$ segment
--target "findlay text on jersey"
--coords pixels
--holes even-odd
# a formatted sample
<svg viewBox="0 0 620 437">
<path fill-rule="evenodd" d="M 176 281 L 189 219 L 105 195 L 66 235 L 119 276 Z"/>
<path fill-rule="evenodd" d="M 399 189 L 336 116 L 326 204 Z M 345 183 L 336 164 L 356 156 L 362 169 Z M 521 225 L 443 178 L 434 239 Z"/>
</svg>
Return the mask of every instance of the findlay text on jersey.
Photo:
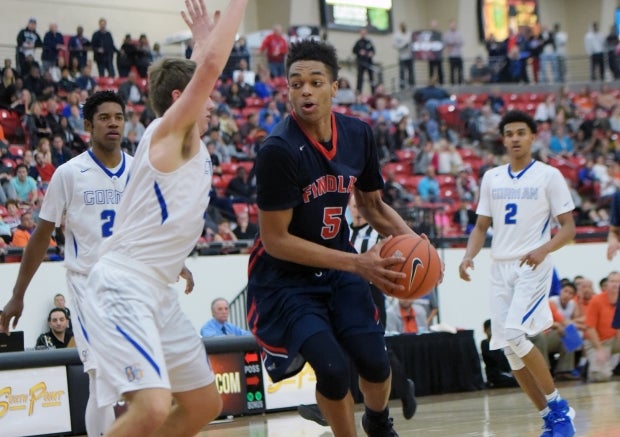
<svg viewBox="0 0 620 437">
<path fill-rule="evenodd" d="M 356 176 L 349 175 L 348 178 L 348 182 L 345 180 L 347 176 L 343 175 L 323 175 L 307 186 L 303 190 L 303 199 L 304 203 L 308 203 L 313 198 L 317 198 L 326 194 L 335 192 L 345 194 L 350 194 L 353 190 L 354 185 L 357 180 Z"/>
</svg>

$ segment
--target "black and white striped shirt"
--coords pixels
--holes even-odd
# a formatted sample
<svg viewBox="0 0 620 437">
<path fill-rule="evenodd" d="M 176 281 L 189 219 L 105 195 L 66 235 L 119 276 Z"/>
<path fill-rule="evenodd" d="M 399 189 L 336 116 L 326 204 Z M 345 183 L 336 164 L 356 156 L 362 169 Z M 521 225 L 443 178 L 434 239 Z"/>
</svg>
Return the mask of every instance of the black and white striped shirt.
<svg viewBox="0 0 620 437">
<path fill-rule="evenodd" d="M 367 222 L 366 224 L 359 226 L 350 225 L 350 239 L 351 243 L 354 247 L 358 253 L 363 253 L 371 248 L 382 238 L 377 231 L 372 228 Z"/>
</svg>

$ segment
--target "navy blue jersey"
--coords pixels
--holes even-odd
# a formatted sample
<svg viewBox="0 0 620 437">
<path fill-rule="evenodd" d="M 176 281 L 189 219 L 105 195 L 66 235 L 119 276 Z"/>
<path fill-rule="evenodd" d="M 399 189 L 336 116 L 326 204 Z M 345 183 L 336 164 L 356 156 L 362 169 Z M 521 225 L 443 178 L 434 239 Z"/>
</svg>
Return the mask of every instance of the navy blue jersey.
<svg viewBox="0 0 620 437">
<path fill-rule="evenodd" d="M 294 209 L 288 232 L 299 237 L 334 249 L 350 251 L 349 231 L 345 216 L 345 211 L 353 186 L 364 192 L 379 190 L 384 187 L 371 127 L 361 120 L 333 112 L 331 149 L 305 135 L 292 114 L 276 126 L 259 151 L 256 162 L 257 202 L 260 209 L 266 211 Z M 312 270 L 316 269 L 271 257 L 265 252 L 259 238 L 250 256 L 250 273 L 255 269 L 269 267 L 291 271 Z"/>
</svg>

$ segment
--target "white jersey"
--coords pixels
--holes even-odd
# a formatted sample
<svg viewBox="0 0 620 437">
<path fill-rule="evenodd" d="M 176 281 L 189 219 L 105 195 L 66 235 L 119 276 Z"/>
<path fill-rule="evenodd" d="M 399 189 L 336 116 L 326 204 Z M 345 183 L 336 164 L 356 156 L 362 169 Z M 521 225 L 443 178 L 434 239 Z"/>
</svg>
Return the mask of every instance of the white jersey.
<svg viewBox="0 0 620 437">
<path fill-rule="evenodd" d="M 130 259 L 135 260 L 154 269 L 162 281 L 172 283 L 176 281 L 186 259 L 194 247 L 204 228 L 204 214 L 208 205 L 212 176 L 212 163 L 206 147 L 202 142 L 198 153 L 178 169 L 168 173 L 158 171 L 151 164 L 149 154 L 153 132 L 162 119 L 156 119 L 149 125 L 138 146 L 130 172 L 128 184 L 118 209 L 114 234 L 103 243 L 100 254 L 119 253 Z"/>
<path fill-rule="evenodd" d="M 101 242 L 113 233 L 116 211 L 125 187 L 132 157 L 122 152 L 122 161 L 117 171 L 113 173 L 96 158 L 92 151 L 88 150 L 58 167 L 52 177 L 46 193 L 39 217 L 47 221 L 55 223 L 56 227 L 61 226 L 64 216 L 65 228 L 65 267 L 70 271 L 87 274 L 97 259 Z"/>
<path fill-rule="evenodd" d="M 553 302 L 557 309 L 562 315 L 564 319 L 568 321 L 572 319 L 576 309 L 576 300 L 570 299 L 565 308 L 561 304 L 559 295 L 549 297 L 550 302 Z"/>
<path fill-rule="evenodd" d="M 482 180 L 477 214 L 492 218 L 493 233 L 491 253 L 492 258 L 498 260 L 517 259 L 551 239 L 551 219 L 559 215 L 574 210 L 574 205 L 568 187 L 561 173 L 555 168 L 538 161 L 532 161 L 527 167 L 517 174 L 512 173 L 508 164 L 488 170 L 484 175 Z"/>
</svg>

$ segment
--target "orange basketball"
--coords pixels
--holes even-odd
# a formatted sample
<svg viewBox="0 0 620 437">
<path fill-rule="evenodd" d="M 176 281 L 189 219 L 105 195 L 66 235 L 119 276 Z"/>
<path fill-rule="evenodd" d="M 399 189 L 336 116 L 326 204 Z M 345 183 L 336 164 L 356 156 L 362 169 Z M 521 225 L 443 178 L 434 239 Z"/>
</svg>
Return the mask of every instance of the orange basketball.
<svg viewBox="0 0 620 437">
<path fill-rule="evenodd" d="M 381 248 L 381 257 L 399 256 L 404 259 L 404 262 L 390 266 L 391 270 L 405 273 L 405 278 L 398 280 L 399 284 L 404 286 L 404 290 L 393 292 L 383 291 L 388 295 L 403 299 L 414 299 L 422 297 L 430 292 L 438 282 L 441 276 L 442 264 L 436 249 L 431 245 L 429 241 L 418 236 L 406 234 L 394 237 Z"/>
</svg>

